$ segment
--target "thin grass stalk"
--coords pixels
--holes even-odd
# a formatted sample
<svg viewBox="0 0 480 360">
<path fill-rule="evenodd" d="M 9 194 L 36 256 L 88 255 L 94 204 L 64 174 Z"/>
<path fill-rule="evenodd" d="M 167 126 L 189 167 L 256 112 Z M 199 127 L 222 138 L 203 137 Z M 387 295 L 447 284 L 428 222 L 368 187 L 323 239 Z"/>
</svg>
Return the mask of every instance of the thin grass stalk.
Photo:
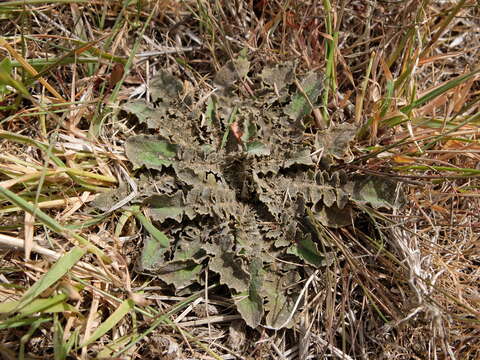
<svg viewBox="0 0 480 360">
<path fill-rule="evenodd" d="M 78 241 L 79 244 L 85 246 L 87 250 L 93 253 L 106 263 L 111 263 L 112 260 L 100 249 L 96 246 L 88 241 L 88 240 L 66 228 L 41 210 L 14 193 L 0 185 L 0 195 L 23 210 L 29 213 L 37 218 L 49 228 L 53 231 L 67 238 L 72 238 Z"/>
</svg>

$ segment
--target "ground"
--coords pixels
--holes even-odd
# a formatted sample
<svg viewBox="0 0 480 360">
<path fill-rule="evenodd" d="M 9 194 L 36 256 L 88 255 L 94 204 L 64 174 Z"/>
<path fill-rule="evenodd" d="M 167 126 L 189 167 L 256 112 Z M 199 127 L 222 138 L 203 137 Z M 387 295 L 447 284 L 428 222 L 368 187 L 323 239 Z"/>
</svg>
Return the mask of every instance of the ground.
<svg viewBox="0 0 480 360">
<path fill-rule="evenodd" d="M 184 0 L 144 1 L 23 0 L 0 3 L 0 231 L 1 257 L 0 316 L 0 354 L 7 359 L 55 358 L 268 359 L 479 359 L 478 325 L 479 208 L 479 97 L 480 7 L 477 1 L 394 1 Z"/>
</svg>

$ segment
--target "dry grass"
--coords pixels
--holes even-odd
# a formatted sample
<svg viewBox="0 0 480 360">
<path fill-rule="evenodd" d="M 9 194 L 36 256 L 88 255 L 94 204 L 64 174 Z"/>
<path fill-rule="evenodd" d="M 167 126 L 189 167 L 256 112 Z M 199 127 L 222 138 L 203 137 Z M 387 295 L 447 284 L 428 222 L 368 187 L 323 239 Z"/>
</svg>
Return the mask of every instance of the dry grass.
<svg viewBox="0 0 480 360">
<path fill-rule="evenodd" d="M 480 262 L 479 139 L 480 6 L 475 0 L 445 1 L 328 1 L 255 0 L 245 1 L 200 0 L 124 1 L 21 1 L 7 1 L 0 4 L 1 57 L 10 59 L 12 67 L 0 66 L 0 230 L 1 256 L 0 353 L 4 359 L 50 358 L 275 359 L 473 359 L 480 358 L 478 269 Z M 134 265 L 147 225 L 139 214 L 121 208 L 97 216 L 88 205 L 96 195 L 127 180 L 129 165 L 123 153 L 123 141 L 141 130 L 118 109 L 129 96 L 149 95 L 149 79 L 161 68 L 180 76 L 202 110 L 205 98 L 211 91 L 214 72 L 245 48 L 253 67 L 294 59 L 302 70 L 324 71 L 327 85 L 316 118 L 329 124 L 344 122 L 356 123 L 361 129 L 354 145 L 355 160 L 338 167 L 397 178 L 408 195 L 408 206 L 395 213 L 383 213 L 367 208 L 354 227 L 326 231 L 325 237 L 335 258 L 330 265 L 315 272 L 306 268 L 302 274 L 306 292 L 292 328 L 275 331 L 265 328 L 249 329 L 240 319 L 229 296 L 205 273 L 207 287 L 194 294 L 176 293 L 156 278 L 135 273 Z"/>
</svg>

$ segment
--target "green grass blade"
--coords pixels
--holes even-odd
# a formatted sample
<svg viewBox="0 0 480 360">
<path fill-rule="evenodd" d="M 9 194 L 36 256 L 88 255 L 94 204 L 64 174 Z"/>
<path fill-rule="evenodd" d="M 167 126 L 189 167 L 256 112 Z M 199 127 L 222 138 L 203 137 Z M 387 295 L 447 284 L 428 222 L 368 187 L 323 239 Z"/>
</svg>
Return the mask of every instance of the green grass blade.
<svg viewBox="0 0 480 360">
<path fill-rule="evenodd" d="M 21 94 L 25 96 L 29 96 L 29 93 L 26 87 L 20 82 L 14 79 L 10 74 L 11 66 L 10 61 L 8 58 L 4 58 L 0 63 L 0 85 L 5 86 L 10 86 L 14 88 Z"/>
<path fill-rule="evenodd" d="M 139 48 L 148 25 L 156 12 L 155 10 L 151 12 L 143 25 L 133 46 L 127 61 L 125 62 L 124 73 L 121 80 L 116 83 L 109 97 L 109 102 L 114 102 L 116 99 L 126 77 L 129 72 Z M 100 133 L 103 120 L 111 109 L 108 109 L 103 111 L 100 116 L 95 116 L 92 120 L 89 132 L 95 139 Z M 123 21 L 123 14 L 126 10 L 127 6 L 133 1 L 130 0 L 125 0 L 121 11 L 118 16 L 113 28 L 113 34 L 120 30 L 120 26 Z M 105 45 L 109 46 L 110 41 L 114 39 L 112 35 L 107 41 Z"/>
<path fill-rule="evenodd" d="M 53 332 L 54 330 L 53 337 L 54 360 L 65 360 L 68 353 L 67 344 L 63 342 L 64 330 L 58 318 L 58 316 L 54 316 Z"/>
<path fill-rule="evenodd" d="M 98 191 L 103 191 L 106 189 L 90 184 L 78 177 L 78 175 L 86 175 L 84 171 L 68 168 L 65 164 L 59 157 L 55 155 L 56 152 L 54 148 L 50 155 L 50 159 L 54 164 L 63 169 L 65 169 L 65 171 L 70 177 L 74 182 L 88 189 Z M 36 147 L 40 149 L 45 152 L 48 152 L 49 145 L 35 140 L 26 136 L 16 134 L 6 131 L 0 130 L 0 137 L 5 139 L 15 141 L 24 144 L 28 144 Z M 99 175 L 95 175 L 96 178 Z"/>
<path fill-rule="evenodd" d="M 473 175 L 480 175 L 480 170 L 476 169 L 468 168 L 460 168 L 444 166 L 437 166 L 417 165 L 409 165 L 411 166 L 406 166 L 394 167 L 393 169 L 398 171 L 415 170 L 427 171 L 429 170 L 442 171 L 446 171 L 465 174 L 468 175 L 468 174 Z"/>
<path fill-rule="evenodd" d="M 116 351 L 123 349 L 126 346 L 133 341 L 133 339 L 137 336 L 136 333 L 132 333 L 113 340 L 105 345 L 99 353 L 97 354 L 97 358 L 101 359 L 104 358 L 112 358 L 112 354 Z"/>
<path fill-rule="evenodd" d="M 68 234 L 78 241 L 82 245 L 86 247 L 88 251 L 92 252 L 104 261 L 108 263 L 111 262 L 110 258 L 105 255 L 103 251 L 78 234 L 71 233 L 64 227 L 55 220 L 41 210 L 14 193 L 0 185 L 0 195 L 8 200 L 23 210 L 33 215 L 52 230 L 65 236 Z"/>
<path fill-rule="evenodd" d="M 60 322 L 55 317 L 54 322 L 54 360 L 65 360 L 70 352 L 78 342 L 80 328 L 76 328 L 66 341 L 63 340 L 63 336 L 64 332 Z"/>
<path fill-rule="evenodd" d="M 0 330 L 7 329 L 11 329 L 30 325 L 38 321 L 40 321 L 38 316 L 33 316 L 35 317 L 26 318 L 17 320 L 16 318 L 3 321 L 0 322 Z M 45 318 L 41 318 L 41 322 L 44 323 L 49 322 L 53 319 L 51 317 L 47 317 Z"/>
<path fill-rule="evenodd" d="M 431 91 L 420 98 L 414 101 L 410 104 L 400 109 L 403 113 L 409 113 L 413 109 L 421 106 L 436 98 L 441 95 L 454 88 L 458 86 L 480 73 L 480 68 L 467 74 L 463 75 L 451 80 L 443 85 Z"/>
<path fill-rule="evenodd" d="M 43 292 L 49 288 L 65 275 L 86 253 L 86 249 L 75 247 L 60 258 L 58 260 L 47 273 L 42 276 L 22 297 L 14 310 L 16 311 L 20 310 L 30 303 Z"/>
<path fill-rule="evenodd" d="M 63 301 L 69 297 L 65 294 L 61 294 L 48 298 L 36 299 L 27 305 L 20 311 L 19 318 L 28 316 L 38 312 L 49 313 L 55 313 L 68 311 L 72 312 L 78 312 L 75 308 L 68 304 Z M 0 303 L 0 313 L 9 313 L 15 310 L 19 306 L 19 301 L 10 301 L 6 302 Z"/>
<path fill-rule="evenodd" d="M 387 113 L 390 107 L 394 94 L 394 81 L 392 80 L 387 80 L 386 87 L 386 94 L 384 99 L 382 102 L 380 117 L 383 118 Z"/>
<path fill-rule="evenodd" d="M 91 1 L 89 0 L 15 0 L 13 1 L 6 1 L 1 3 L 0 7 L 7 6 L 24 6 L 29 5 L 50 4 L 60 4 L 81 3 L 88 3 Z"/>
<path fill-rule="evenodd" d="M 132 207 L 131 211 L 132 211 L 135 216 L 145 228 L 151 236 L 157 240 L 160 244 L 162 246 L 166 248 L 170 247 L 170 241 L 166 235 L 155 227 L 150 220 L 141 213 L 138 207 Z"/>
<path fill-rule="evenodd" d="M 43 322 L 43 319 L 39 319 L 37 318 L 30 326 L 30 328 L 26 334 L 21 337 L 20 342 L 20 349 L 18 359 L 20 360 L 24 360 L 25 358 L 25 349 L 26 345 L 30 340 L 33 335 Z"/>
<path fill-rule="evenodd" d="M 84 347 L 92 343 L 98 339 L 110 330 L 119 322 L 134 308 L 134 304 L 133 300 L 130 299 L 123 301 L 121 305 L 98 327 L 94 332 L 80 347 Z"/>
<path fill-rule="evenodd" d="M 64 232 L 64 229 L 61 224 L 60 224 L 41 210 L 14 193 L 4 187 L 0 186 L 0 195 L 14 204 L 23 210 L 35 216 L 52 230 L 60 234 Z"/>
</svg>

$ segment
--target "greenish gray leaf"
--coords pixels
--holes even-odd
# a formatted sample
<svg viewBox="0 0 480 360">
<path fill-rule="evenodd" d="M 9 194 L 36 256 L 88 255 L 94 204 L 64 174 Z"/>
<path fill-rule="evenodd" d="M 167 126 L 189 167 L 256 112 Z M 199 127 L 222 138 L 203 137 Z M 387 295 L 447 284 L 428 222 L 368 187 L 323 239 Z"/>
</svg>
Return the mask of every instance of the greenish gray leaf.
<svg viewBox="0 0 480 360">
<path fill-rule="evenodd" d="M 245 143 L 249 142 L 250 141 L 256 136 L 257 132 L 257 128 L 255 124 L 250 118 L 251 117 L 247 116 L 243 121 L 243 135 L 241 136 L 241 140 Z M 244 116 L 248 115 L 249 109 L 249 107 L 245 108 L 247 109 L 241 109 L 244 113 L 240 115 Z"/>
<path fill-rule="evenodd" d="M 136 169 L 144 166 L 150 169 L 162 170 L 163 167 L 171 165 L 173 159 L 176 155 L 178 150 L 178 146 L 170 143 L 161 138 L 156 136 L 140 135 L 136 136 L 133 136 L 127 139 L 125 143 L 125 148 L 126 156 Z"/>
<path fill-rule="evenodd" d="M 158 116 L 159 110 L 155 108 L 148 103 L 142 99 L 130 101 L 122 105 L 122 109 L 127 112 L 135 115 L 138 119 L 140 123 L 146 123 L 149 128 L 153 128 L 152 123 L 152 119 Z"/>
<path fill-rule="evenodd" d="M 181 260 L 174 260 L 167 263 L 163 266 L 155 271 L 155 274 L 162 280 L 168 284 L 173 284 L 176 290 L 178 290 L 190 285 L 195 282 L 199 282 L 198 276 L 202 271 L 204 266 L 191 259 L 185 259 Z"/>
<path fill-rule="evenodd" d="M 315 71 L 306 76 L 300 84 L 300 87 L 296 93 L 292 98 L 290 103 L 285 110 L 285 113 L 293 120 L 300 120 L 312 112 L 312 105 L 315 106 L 318 98 L 323 88 L 323 77 Z"/>
<path fill-rule="evenodd" d="M 162 243 L 153 237 L 148 237 L 144 239 L 144 242 L 140 257 L 138 259 L 137 263 L 137 267 L 140 272 L 153 272 L 157 271 L 160 267 L 164 265 L 165 261 L 165 255 L 169 248 L 164 247 Z"/>
<path fill-rule="evenodd" d="M 167 219 L 173 219 L 177 221 L 177 222 L 181 222 L 187 207 L 184 201 L 183 191 L 178 191 L 174 194 L 170 195 L 165 194 L 157 195 L 153 195 L 145 199 L 144 203 L 148 208 L 148 213 L 150 218 L 156 221 L 162 222 Z"/>
<path fill-rule="evenodd" d="M 345 188 L 345 189 L 350 195 L 353 202 L 361 204 L 368 204 L 375 208 L 399 208 L 405 204 L 406 200 L 403 192 L 397 190 L 398 182 L 395 181 L 386 177 L 375 176 L 371 175 L 355 175 Z"/>
<path fill-rule="evenodd" d="M 329 207 L 321 205 L 315 209 L 314 216 L 321 224 L 328 227 L 339 228 L 346 226 L 351 225 L 354 214 L 351 207 L 345 207 L 341 209 L 336 206 L 336 204 Z"/>
<path fill-rule="evenodd" d="M 311 239 L 311 235 L 307 234 L 303 239 L 293 246 L 289 248 L 288 253 L 293 254 L 312 265 L 317 267 L 321 266 L 325 264 L 325 259 L 322 253 L 318 249 L 317 244 Z"/>
<path fill-rule="evenodd" d="M 342 123 L 323 131 L 318 131 L 315 138 L 315 145 L 318 150 L 322 150 L 324 155 L 329 155 L 335 158 L 349 162 L 353 160 L 353 156 L 350 149 L 350 144 L 354 139 L 357 132 L 357 125 L 346 123 Z"/>
<path fill-rule="evenodd" d="M 244 261 L 233 252 L 223 250 L 217 246 L 207 245 L 206 248 L 207 252 L 213 255 L 210 260 L 209 265 L 210 269 L 220 275 L 220 282 L 235 290 L 239 294 L 248 290 L 250 282 L 250 276 L 245 269 Z"/>
<path fill-rule="evenodd" d="M 246 146 L 246 152 L 253 155 L 259 155 L 266 156 L 270 155 L 270 150 L 268 146 L 259 141 L 252 141 L 254 142 L 247 143 Z"/>
<path fill-rule="evenodd" d="M 271 272 L 268 277 L 268 280 L 264 282 L 265 290 L 267 301 L 265 305 L 265 311 L 267 315 L 265 320 L 267 327 L 279 330 L 283 327 L 292 327 L 292 321 L 287 323 L 294 309 L 295 302 L 300 292 L 299 288 L 293 286 L 301 279 L 297 271 L 291 271 L 284 275 L 279 275 Z"/>
<path fill-rule="evenodd" d="M 288 63 L 277 65 L 274 67 L 268 67 L 264 68 L 260 76 L 264 82 L 270 86 L 278 91 L 280 91 L 288 85 L 292 83 L 295 76 L 294 71 L 294 67 L 293 63 L 289 62 Z"/>
<path fill-rule="evenodd" d="M 232 61 L 228 61 L 217 73 L 214 79 L 214 83 L 224 88 L 229 88 L 233 86 L 235 82 L 246 77 L 250 68 L 250 62 L 245 58 L 239 58 Z"/>
<path fill-rule="evenodd" d="M 238 295 L 238 299 L 235 303 L 240 314 L 250 328 L 255 328 L 260 324 L 264 314 L 263 305 L 263 299 L 260 294 L 262 289 L 263 275 L 262 262 L 258 258 L 254 258 L 250 266 L 250 272 L 251 276 L 249 290 Z"/>
<path fill-rule="evenodd" d="M 122 184 L 117 188 L 100 194 L 89 204 L 102 211 L 108 211 L 116 204 L 127 197 L 129 194 L 129 190 L 127 184 Z"/>
<path fill-rule="evenodd" d="M 183 90 L 183 85 L 181 81 L 177 78 L 168 72 L 164 70 L 160 70 L 152 79 L 150 82 L 149 87 L 152 98 L 154 102 L 160 100 L 167 103 L 171 102 L 178 99 L 181 94 Z"/>
<path fill-rule="evenodd" d="M 314 164 L 312 160 L 310 152 L 308 149 L 305 149 L 295 152 L 288 153 L 284 156 L 286 157 L 284 165 L 285 168 L 288 168 L 294 165 L 314 165 Z"/>
</svg>

